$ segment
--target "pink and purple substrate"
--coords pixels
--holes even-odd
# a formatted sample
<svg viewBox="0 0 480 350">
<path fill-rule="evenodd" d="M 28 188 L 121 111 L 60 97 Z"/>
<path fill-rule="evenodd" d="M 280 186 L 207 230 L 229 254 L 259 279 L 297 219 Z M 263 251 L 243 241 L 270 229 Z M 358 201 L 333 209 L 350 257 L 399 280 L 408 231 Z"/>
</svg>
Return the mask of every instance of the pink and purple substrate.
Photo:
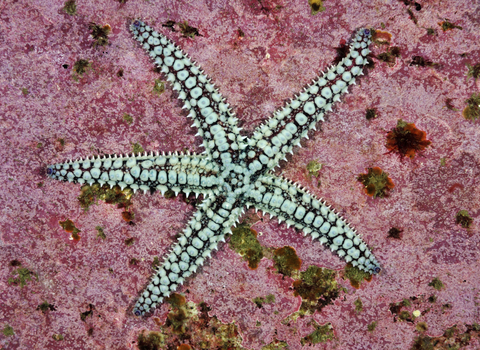
<svg viewBox="0 0 480 350">
<path fill-rule="evenodd" d="M 162 256 L 195 210 L 181 198 L 165 199 L 157 193 L 133 196 L 134 226 L 127 225 L 117 207 L 100 202 L 85 212 L 77 201 L 81 186 L 47 180 L 43 169 L 46 165 L 88 155 L 132 152 L 132 144 L 138 143 L 147 151 L 201 151 L 200 142 L 169 86 L 162 95 L 152 92 L 155 80 L 161 77 L 141 48 L 132 39 L 127 27 L 130 19 L 142 18 L 176 42 L 207 72 L 233 107 L 249 132 L 335 59 L 335 49 L 359 27 L 369 27 L 392 33 L 391 46 L 399 46 L 401 55 L 392 66 L 374 58 L 375 65 L 337 106 L 317 133 L 301 145 L 278 172 L 302 185 L 334 206 L 363 236 L 382 265 L 383 272 L 357 290 L 339 276 L 336 281 L 345 289 L 340 297 L 320 312 L 289 322 L 281 322 L 300 309 L 301 298 L 293 294 L 292 279 L 276 273 L 272 260 L 264 258 L 255 271 L 226 244 L 182 290 L 188 301 L 208 303 L 210 314 L 225 323 L 235 322 L 246 349 L 260 349 L 275 339 L 285 341 L 290 349 L 302 349 L 300 340 L 315 330 L 311 320 L 332 326 L 336 339 L 306 347 L 312 349 L 409 349 L 418 335 L 416 323 L 427 322 L 426 336 L 438 337 L 454 324 L 461 330 L 480 321 L 479 308 L 480 121 L 467 121 L 462 115 L 466 99 L 480 90 L 480 80 L 467 79 L 467 65 L 480 62 L 479 4 L 472 0 L 424 1 L 420 12 L 400 1 L 326 1 L 324 11 L 312 16 L 308 1 L 125 1 L 78 1 L 75 17 L 63 11 L 64 1 L 42 0 L 4 0 L 0 5 L 0 157 L 2 161 L 0 176 L 0 329 L 10 325 L 15 335 L 0 334 L 0 349 L 132 349 L 141 330 L 159 330 L 153 318 L 136 318 L 130 308 L 150 277 L 153 256 Z M 342 271 L 344 262 L 320 245 L 267 217 L 253 225 L 265 247 L 292 246 L 303 261 L 302 272 L 312 265 Z M 413 160 L 386 153 L 385 136 L 400 118 L 424 130 L 433 144 Z M 371 198 L 366 195 L 355 177 L 374 165 L 389 173 L 396 186 L 388 198 Z M 389 306 L 406 298 L 437 295 L 437 302 L 414 305 L 423 314 L 412 322 L 395 322 Z M 112 27 L 107 47 L 95 46 L 88 27 L 91 22 Z M 7 282 L 17 268 L 9 264 L 15 259 L 36 275 L 22 287 Z M 198 29 L 201 36 L 186 38 L 160 25 L 168 21 L 185 22 Z M 454 223 L 457 211 L 466 209 L 474 221 L 468 230 Z M 81 231 L 78 243 L 58 223 L 70 218 Z M 74 80 L 73 64 L 81 58 L 92 63 L 85 75 Z M 310 179 L 305 168 L 312 159 L 324 164 L 318 178 Z M 257 308 L 252 298 L 275 295 L 274 307 Z M 439 65 L 431 67 L 408 65 L 417 54 Z M 171 305 L 163 304 L 154 314 L 164 322 Z M 386 237 L 393 226 L 403 229 L 401 240 Z M 89 303 L 95 306 L 93 317 L 84 323 L 79 315 L 89 310 Z M 443 31 L 439 23 L 446 19 L 462 28 Z M 46 300 L 57 309 L 43 313 L 36 307 Z M 379 117 L 370 121 L 365 118 L 366 108 L 376 108 Z M 445 286 L 439 292 L 428 284 L 437 277 Z M 386 51 L 385 45 L 372 45 L 375 56 Z M 356 313 L 354 302 L 361 297 L 364 311 Z M 97 239 L 97 226 L 103 227 L 107 239 Z M 474 338 L 465 349 L 479 349 L 480 345 Z M 374 320 L 378 323 L 374 332 L 366 329 Z M 410 9 L 418 21 L 416 26 L 406 9 Z M 130 125 L 123 118 L 125 113 L 134 118 Z M 63 341 L 53 340 L 53 334 L 63 334 Z M 426 28 L 435 28 L 436 35 L 428 35 Z M 249 210 L 247 217 L 262 216 Z M 136 266 L 128 262 L 133 258 L 139 259 Z M 445 107 L 448 98 L 455 109 Z M 134 236 L 133 246 L 124 242 Z"/>
</svg>

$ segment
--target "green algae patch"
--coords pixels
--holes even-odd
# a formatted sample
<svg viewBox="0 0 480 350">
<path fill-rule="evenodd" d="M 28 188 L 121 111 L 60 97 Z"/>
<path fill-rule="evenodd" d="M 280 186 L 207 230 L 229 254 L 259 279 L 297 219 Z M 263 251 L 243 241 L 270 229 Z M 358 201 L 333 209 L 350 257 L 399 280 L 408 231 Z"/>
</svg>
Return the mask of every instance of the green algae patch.
<svg viewBox="0 0 480 350">
<path fill-rule="evenodd" d="M 355 309 L 356 312 L 359 313 L 363 311 L 363 304 L 360 298 L 358 298 L 358 299 L 354 301 Z"/>
<path fill-rule="evenodd" d="M 137 345 L 140 350 L 159 350 L 164 345 L 165 337 L 161 332 L 148 332 L 145 336 L 145 330 L 143 330 L 138 336 L 137 341 Z"/>
<path fill-rule="evenodd" d="M 159 258 L 156 255 L 153 260 L 151 265 L 153 270 L 155 270 L 161 265 L 160 262 Z"/>
<path fill-rule="evenodd" d="M 14 329 L 8 324 L 6 324 L 3 329 L 2 332 L 3 335 L 7 337 L 15 335 L 14 334 Z"/>
<path fill-rule="evenodd" d="M 75 0 L 69 0 L 64 3 L 63 11 L 69 15 L 73 16 L 77 14 L 76 13 L 77 9 Z"/>
<path fill-rule="evenodd" d="M 285 349 L 283 350 L 288 350 L 288 345 L 286 342 L 277 340 L 275 340 L 261 348 L 261 350 L 280 350 Z"/>
<path fill-rule="evenodd" d="M 180 294 L 174 293 L 165 300 L 173 307 L 167 316 L 167 319 L 165 324 L 167 327 L 171 327 L 172 332 L 175 334 L 182 334 L 186 332 L 187 323 L 193 315 L 194 307 L 191 305 L 186 303 L 186 298 Z"/>
<path fill-rule="evenodd" d="M 369 281 L 372 279 L 372 275 L 355 267 L 350 263 L 348 263 L 345 268 L 344 271 L 344 277 L 350 280 L 350 285 L 356 289 L 358 289 L 359 288 L 361 284 L 364 280 Z"/>
<path fill-rule="evenodd" d="M 465 101 L 467 103 L 467 107 L 463 110 L 463 115 L 466 120 L 474 121 L 475 120 L 479 118 L 480 118 L 480 94 L 477 94 L 473 93 L 470 98 Z"/>
<path fill-rule="evenodd" d="M 301 343 L 304 347 L 306 344 L 310 345 L 320 343 L 324 343 L 330 340 L 334 339 L 333 326 L 329 323 L 328 323 L 322 326 L 323 325 L 319 325 L 314 321 L 312 319 L 312 323 L 314 323 L 315 328 L 316 328 L 314 332 L 313 332 L 307 336 L 301 339 Z"/>
<path fill-rule="evenodd" d="M 439 278 L 434 278 L 428 285 L 439 291 L 440 290 L 445 287 L 444 286 L 444 285 Z"/>
<path fill-rule="evenodd" d="M 131 124 L 133 123 L 133 117 L 130 115 L 126 113 L 124 113 L 122 117 L 122 118 L 126 123 L 130 125 Z"/>
<path fill-rule="evenodd" d="M 428 326 L 426 322 L 418 322 L 416 326 L 416 330 L 421 333 L 426 332 L 428 330 Z"/>
<path fill-rule="evenodd" d="M 323 164 L 315 160 L 312 160 L 307 164 L 306 169 L 310 180 L 313 177 L 318 177 L 320 176 L 320 172 L 323 166 Z"/>
<path fill-rule="evenodd" d="M 290 276 L 291 278 L 293 272 L 299 270 L 302 263 L 301 259 L 297 255 L 295 249 L 289 246 L 284 246 L 286 247 L 280 248 L 275 250 L 273 254 L 274 266 L 278 272 L 286 276 Z"/>
<path fill-rule="evenodd" d="M 362 183 L 364 188 L 364 192 L 369 196 L 375 198 L 379 197 L 380 198 L 388 197 L 390 192 L 395 186 L 393 182 L 390 178 L 388 173 L 383 171 L 380 167 L 375 167 L 373 168 L 368 168 L 367 173 L 358 175 L 357 180 Z"/>
<path fill-rule="evenodd" d="M 144 148 L 140 145 L 142 144 L 136 143 L 132 143 L 132 151 L 134 154 L 143 153 L 145 152 Z"/>
<path fill-rule="evenodd" d="M 104 201 L 108 204 L 115 204 L 119 209 L 123 208 L 127 209 L 132 205 L 130 199 L 133 194 L 132 190 L 128 188 L 121 190 L 120 186 L 115 186 L 112 188 L 105 184 L 102 186 L 96 183 L 97 184 L 82 186 L 80 196 L 77 198 L 82 208 L 87 211 L 92 204 L 97 204 L 98 200 Z"/>
<path fill-rule="evenodd" d="M 229 243 L 229 247 L 236 252 L 242 256 L 244 260 L 248 261 L 248 267 L 251 269 L 256 269 L 260 261 L 264 256 L 262 247 L 259 242 L 257 238 L 257 232 L 253 230 L 246 224 L 242 224 L 235 228 L 232 232 L 232 236 Z"/>
<path fill-rule="evenodd" d="M 466 65 L 468 69 L 467 74 L 467 83 L 469 79 L 473 77 L 476 83 L 477 78 L 479 78 L 480 76 L 480 63 L 478 63 L 474 65 L 473 66 L 468 63 L 466 63 Z"/>
<path fill-rule="evenodd" d="M 465 325 L 466 331 L 462 333 L 458 329 L 456 325 L 446 329 L 443 335 L 438 337 L 433 337 L 422 335 L 416 337 L 411 350 L 426 350 L 443 349 L 458 350 L 467 347 L 474 338 L 477 343 L 480 337 L 480 329 L 477 324 L 469 325 Z"/>
<path fill-rule="evenodd" d="M 107 239 L 106 238 L 106 234 L 105 236 L 104 229 L 100 226 L 96 226 L 97 234 L 97 238 L 99 238 L 103 240 Z"/>
<path fill-rule="evenodd" d="M 302 300 L 302 304 L 300 310 L 300 315 L 311 314 L 317 310 L 320 311 L 325 306 L 333 303 L 333 301 L 340 295 L 340 289 L 335 278 L 336 274 L 335 271 L 327 269 L 320 268 L 316 266 L 309 266 L 306 271 L 300 273 L 301 278 L 293 283 L 294 291 L 294 296 L 301 296 Z"/>
<path fill-rule="evenodd" d="M 370 332 L 372 332 L 376 329 L 377 323 L 377 321 L 375 321 L 371 323 L 367 326 L 367 330 Z"/>
<path fill-rule="evenodd" d="M 460 210 L 456 215 L 456 222 L 457 226 L 458 224 L 462 226 L 464 228 L 469 228 L 471 225 L 473 221 L 473 220 L 470 216 L 467 210 Z"/>
<path fill-rule="evenodd" d="M 32 275 L 33 275 L 38 279 L 34 273 L 28 269 L 23 267 L 20 267 L 12 272 L 12 276 L 8 280 L 8 284 L 18 285 L 22 288 L 26 285 L 28 281 L 32 281 Z"/>
<path fill-rule="evenodd" d="M 253 301 L 256 305 L 258 308 L 262 308 L 264 304 L 273 304 L 275 301 L 275 296 L 272 294 L 270 294 L 265 297 L 257 297 L 253 299 Z"/>
<path fill-rule="evenodd" d="M 142 331 L 138 336 L 137 341 L 137 345 L 140 350 L 181 349 L 224 349 L 241 350 L 245 349 L 241 346 L 242 339 L 239 335 L 237 327 L 234 323 L 224 324 L 219 321 L 216 317 L 211 317 L 207 314 L 211 309 L 204 303 L 196 304 L 192 302 L 186 302 L 184 297 L 179 295 L 174 295 L 168 301 L 172 307 L 164 324 L 158 317 L 153 317 L 157 327 L 156 332 Z"/>
<path fill-rule="evenodd" d="M 79 59 L 74 63 L 73 68 L 73 72 L 74 72 L 72 76 L 73 79 L 78 82 L 83 76 L 86 73 L 91 69 L 91 63 L 87 60 L 83 59 Z"/>
<path fill-rule="evenodd" d="M 57 341 L 61 341 L 64 340 L 64 336 L 61 334 L 54 334 L 53 333 L 52 338 Z"/>
<path fill-rule="evenodd" d="M 165 83 L 160 79 L 156 79 L 154 82 L 153 93 L 157 94 L 158 95 L 162 94 L 165 90 Z"/>
</svg>

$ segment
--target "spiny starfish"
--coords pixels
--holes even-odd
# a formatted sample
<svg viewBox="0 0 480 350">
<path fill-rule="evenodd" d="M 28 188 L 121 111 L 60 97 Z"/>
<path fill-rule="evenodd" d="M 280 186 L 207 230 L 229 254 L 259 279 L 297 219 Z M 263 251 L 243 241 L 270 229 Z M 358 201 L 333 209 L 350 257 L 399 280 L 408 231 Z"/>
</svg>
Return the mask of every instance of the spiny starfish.
<svg viewBox="0 0 480 350">
<path fill-rule="evenodd" d="M 91 185 L 95 183 L 137 190 L 150 191 L 159 190 L 163 194 L 167 191 L 202 194 L 204 199 L 179 238 L 134 306 L 133 313 L 139 316 L 151 311 L 177 288 L 202 265 L 239 219 L 246 207 L 252 206 L 299 230 L 326 245 L 340 257 L 362 270 L 375 274 L 380 271 L 379 264 L 367 246 L 348 223 L 322 200 L 290 181 L 271 172 L 294 146 L 299 144 L 325 115 L 362 73 L 363 66 L 367 63 L 371 34 L 369 29 L 359 29 L 352 41 L 348 55 L 315 80 L 285 106 L 255 130 L 250 138 L 241 135 L 236 118 L 222 96 L 204 73 L 179 47 L 140 20 L 136 20 L 129 26 L 132 33 L 172 84 L 184 106 L 203 140 L 204 152 L 200 155 L 190 153 L 129 155 L 99 156 L 48 166 L 46 174 L 53 179 Z"/>
</svg>

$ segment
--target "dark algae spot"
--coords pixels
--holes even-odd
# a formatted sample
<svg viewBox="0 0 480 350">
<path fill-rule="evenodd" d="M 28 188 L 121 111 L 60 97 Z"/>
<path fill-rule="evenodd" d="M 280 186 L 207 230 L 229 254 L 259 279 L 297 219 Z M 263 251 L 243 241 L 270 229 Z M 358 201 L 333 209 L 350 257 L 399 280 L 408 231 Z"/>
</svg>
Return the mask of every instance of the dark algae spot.
<svg viewBox="0 0 480 350">
<path fill-rule="evenodd" d="M 357 178 L 358 181 L 362 183 L 364 187 L 364 191 L 366 194 L 375 198 L 377 197 L 381 198 L 389 196 L 389 192 L 394 188 L 394 184 L 392 180 L 387 176 L 390 175 L 378 167 L 368 168 L 366 174 L 360 174 Z"/>
<path fill-rule="evenodd" d="M 397 121 L 397 126 L 387 133 L 387 138 L 386 147 L 390 153 L 394 152 L 399 154 L 401 158 L 406 156 L 412 159 L 414 158 L 416 154 L 422 151 L 432 143 L 426 139 L 426 132 L 417 129 L 414 123 L 407 123 L 401 119 Z"/>
<path fill-rule="evenodd" d="M 82 313 L 80 313 L 80 319 L 84 322 L 85 322 L 87 317 L 92 317 L 93 315 L 93 311 L 95 308 L 93 304 L 89 304 L 88 306 L 88 310 Z"/>
<path fill-rule="evenodd" d="M 42 304 L 38 305 L 36 310 L 40 310 L 41 312 L 45 314 L 48 310 L 51 311 L 55 311 L 56 309 L 56 307 L 52 304 L 50 304 L 46 301 L 45 300 Z"/>
<path fill-rule="evenodd" d="M 180 27 L 180 33 L 181 31 L 183 37 L 186 37 L 193 38 L 200 35 L 198 29 L 189 25 L 188 25 L 187 21 L 182 22 L 184 23 L 178 23 L 179 29 Z"/>
<path fill-rule="evenodd" d="M 404 231 L 395 227 L 392 227 L 388 232 L 388 238 L 401 239 L 401 233 Z"/>
<path fill-rule="evenodd" d="M 412 66 L 426 67 L 427 66 L 432 67 L 438 65 L 437 63 L 433 63 L 433 62 L 429 60 L 424 58 L 424 57 L 416 55 L 418 56 L 412 56 L 412 60 L 409 65 Z"/>
<path fill-rule="evenodd" d="M 370 109 L 366 109 L 366 114 L 365 116 L 367 120 L 369 120 L 377 118 L 378 114 L 377 115 L 377 110 L 374 108 L 368 108 Z"/>
<path fill-rule="evenodd" d="M 111 32 L 111 28 L 109 24 L 103 25 L 105 26 L 100 26 L 92 22 L 89 24 L 89 28 L 92 32 L 91 33 L 92 37 L 94 40 L 93 46 L 106 46 L 108 43 L 108 36 Z"/>
<path fill-rule="evenodd" d="M 159 265 L 160 267 L 160 261 L 158 257 L 156 255 L 153 260 L 151 265 L 153 270 L 155 270 Z"/>
<path fill-rule="evenodd" d="M 458 29 L 463 30 L 463 28 L 462 27 L 452 23 L 447 19 L 446 18 L 443 22 L 439 22 L 438 25 L 441 26 L 441 27 L 444 32 L 449 30 Z"/>
<path fill-rule="evenodd" d="M 74 223 L 69 219 L 67 219 L 67 220 L 59 222 L 60 225 L 66 232 L 71 233 L 71 239 L 76 240 L 74 241 L 79 241 L 81 237 L 79 234 L 82 231 L 77 228 L 76 228 Z"/>
<path fill-rule="evenodd" d="M 416 326 L 416 329 L 417 331 L 422 333 L 428 330 L 428 326 L 426 322 L 418 322 Z"/>
<path fill-rule="evenodd" d="M 471 225 L 473 221 L 473 220 L 470 216 L 467 210 L 460 210 L 456 215 L 456 223 L 457 225 L 461 225 L 464 228 L 469 228 Z"/>
<path fill-rule="evenodd" d="M 13 259 L 15 260 L 10 261 L 10 266 L 16 267 L 21 266 L 21 262 L 19 260 Z"/>
<path fill-rule="evenodd" d="M 396 58 L 400 58 L 400 48 L 398 47 L 390 47 L 388 48 L 387 48 L 386 52 L 380 54 L 376 57 L 381 61 L 382 61 L 386 63 L 390 66 L 394 66 L 396 62 Z"/>
<path fill-rule="evenodd" d="M 163 345 L 164 335 L 159 332 L 149 332 L 145 337 L 145 331 L 141 331 L 143 332 L 138 335 L 137 341 L 137 345 L 140 350 L 160 350 L 162 345 Z"/>
<path fill-rule="evenodd" d="M 300 258 L 298 257 L 294 248 L 287 246 L 277 249 L 274 252 L 273 258 L 275 263 L 275 267 L 279 273 L 288 276 L 292 276 L 292 272 L 295 270 L 299 270 L 302 262 Z"/>
<path fill-rule="evenodd" d="M 74 64 L 73 68 L 74 72 L 80 76 L 80 77 L 85 73 L 86 73 L 89 68 L 91 67 L 91 63 L 87 60 L 83 59 L 78 59 Z"/>
<path fill-rule="evenodd" d="M 316 15 L 317 13 L 325 11 L 325 7 L 323 5 L 323 1 L 321 0 L 308 0 L 308 2 L 310 6 L 312 15 Z"/>
<path fill-rule="evenodd" d="M 133 212 L 127 211 L 123 211 L 121 215 L 122 215 L 123 220 L 127 222 L 130 222 L 134 220 L 134 216 L 135 216 Z"/>
</svg>

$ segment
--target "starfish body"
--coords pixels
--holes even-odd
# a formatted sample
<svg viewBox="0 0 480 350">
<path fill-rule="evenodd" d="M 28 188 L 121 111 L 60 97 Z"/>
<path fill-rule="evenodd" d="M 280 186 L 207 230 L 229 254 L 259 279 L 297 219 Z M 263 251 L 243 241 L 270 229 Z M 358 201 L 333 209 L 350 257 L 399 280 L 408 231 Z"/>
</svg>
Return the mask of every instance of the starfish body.
<svg viewBox="0 0 480 350">
<path fill-rule="evenodd" d="M 235 117 L 219 92 L 200 68 L 178 47 L 168 39 L 137 19 L 130 26 L 131 31 L 173 86 L 193 122 L 203 140 L 203 154 L 153 154 L 99 156 L 48 166 L 46 174 L 53 179 L 91 185 L 95 183 L 147 191 L 159 190 L 162 194 L 169 189 L 177 192 L 201 194 L 205 198 L 177 241 L 166 255 L 163 262 L 134 306 L 134 314 L 138 316 L 148 313 L 161 303 L 198 269 L 231 231 L 246 207 L 252 206 L 283 221 L 324 244 L 340 257 L 362 270 L 375 274 L 381 270 L 379 264 L 367 246 L 348 223 L 324 202 L 292 182 L 271 172 L 285 156 L 320 121 L 324 121 L 325 115 L 362 73 L 363 66 L 367 63 L 371 33 L 368 29 L 360 29 L 353 38 L 348 56 L 315 80 L 285 106 L 255 130 L 251 138 L 242 136 Z"/>
</svg>

